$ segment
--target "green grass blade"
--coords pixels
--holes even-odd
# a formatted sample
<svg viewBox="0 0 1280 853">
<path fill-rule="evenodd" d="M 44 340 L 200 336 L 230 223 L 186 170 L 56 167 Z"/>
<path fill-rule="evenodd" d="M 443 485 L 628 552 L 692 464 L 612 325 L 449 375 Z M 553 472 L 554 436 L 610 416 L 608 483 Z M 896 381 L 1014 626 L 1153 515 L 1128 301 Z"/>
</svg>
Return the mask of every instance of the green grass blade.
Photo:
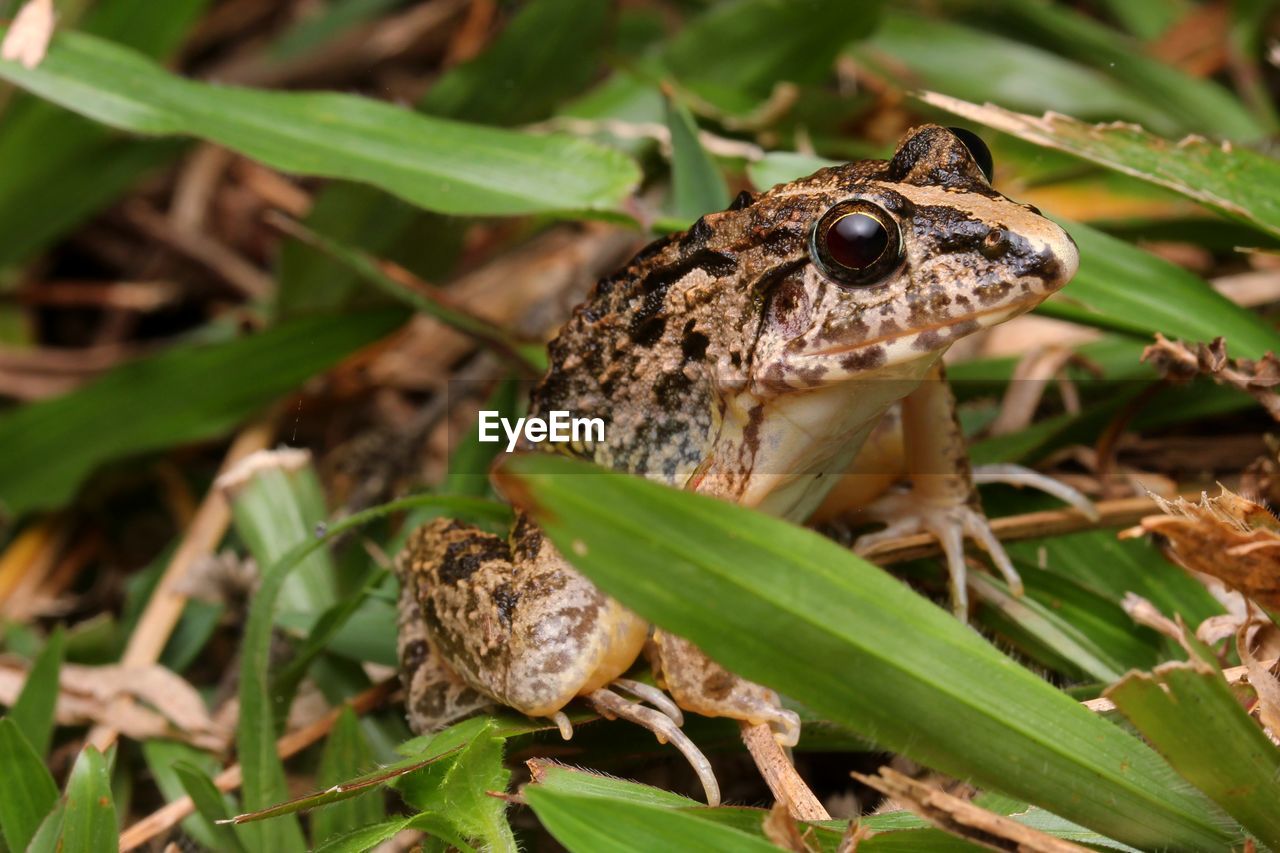
<svg viewBox="0 0 1280 853">
<path fill-rule="evenodd" d="M 1017 35 L 1060 54 L 1092 65 L 1158 105 L 1181 123 L 1184 131 L 1211 134 L 1244 141 L 1259 139 L 1265 130 L 1231 93 L 1213 81 L 1193 76 L 1149 56 L 1140 44 L 1077 10 L 1043 0 L 1001 0 L 977 4 L 964 0 L 954 4 L 974 13 L 975 23 Z"/>
<path fill-rule="evenodd" d="M 924 102 L 1043 147 L 1059 150 L 1119 172 L 1169 189 L 1274 236 L 1280 236 L 1280 197 L 1273 189 L 1280 184 L 1280 160 L 1242 146 L 1228 146 L 1193 137 L 1174 143 L 1130 124 L 1091 125 L 1064 115 L 1038 117 L 1017 113 L 989 104 L 982 106 L 934 93 L 923 93 Z"/>
<path fill-rule="evenodd" d="M 876 25 L 882 4 L 877 0 L 783 0 L 735 0 L 714 4 L 684 27 L 661 51 L 662 64 L 685 86 L 723 110 L 746 113 L 771 94 L 778 83 L 813 84 L 829 76 L 838 52 L 850 42 L 869 34 Z"/>
<path fill-rule="evenodd" d="M 715 161 L 702 145 L 698 137 L 698 127 L 691 113 L 683 104 L 672 98 L 666 100 L 667 125 L 671 133 L 673 152 L 672 159 L 673 215 L 691 221 L 706 213 L 725 209 L 730 201 L 728 188 L 724 176 Z"/>
<path fill-rule="evenodd" d="M 64 503 L 95 468 L 114 459 L 225 434 L 283 394 L 350 353 L 392 331 L 405 317 L 399 310 L 306 318 L 255 335 L 221 344 L 180 346 L 117 368 L 100 380 L 59 398 L 43 401 L 0 415 L 0 508 L 15 515 Z"/>
<path fill-rule="evenodd" d="M 0 718 L 0 764 L 8 781 L 0 791 L 0 831 L 9 849 L 15 851 L 25 850 L 46 816 L 54 809 L 58 801 L 58 789 L 50 773 L 17 724 L 7 718 Z"/>
<path fill-rule="evenodd" d="M 1259 358 L 1267 351 L 1280 349 L 1280 335 L 1269 323 L 1215 291 L 1206 281 L 1175 264 L 1083 224 L 1063 221 L 1063 225 L 1079 245 L 1081 261 L 1078 273 L 1063 291 L 1036 309 L 1051 316 L 1148 337 L 1159 331 L 1167 336 L 1189 340 L 1208 341 L 1220 335 L 1226 338 L 1232 355 Z"/>
<path fill-rule="evenodd" d="M 117 849 L 117 821 L 107 760 L 96 748 L 90 745 L 80 755 L 72 771 L 66 790 L 66 807 L 60 843 L 62 853 L 114 853 Z"/>
<path fill-rule="evenodd" d="M 1105 693 L 1177 771 L 1226 810 L 1262 843 L 1275 851 L 1280 845 L 1280 751 L 1244 711 L 1220 674 L 1207 666 L 1190 663 L 1167 663 L 1151 673 L 1131 673 Z"/>
<path fill-rule="evenodd" d="M 718 825 L 690 814 L 634 801 L 568 794 L 539 786 L 530 786 L 525 789 L 526 800 L 545 828 L 570 851 L 589 853 L 601 851 L 634 851 L 638 853 L 661 850 L 723 851 L 727 853 L 775 853 L 779 849 L 764 839 L 731 827 Z"/>
<path fill-rule="evenodd" d="M 1099 121 L 1123 117 L 1163 132 L 1176 133 L 1181 126 L 1158 106 L 1105 74 L 1044 49 L 991 32 L 988 27 L 970 27 L 957 22 L 896 10 L 886 10 L 881 25 L 870 38 L 851 49 L 854 56 L 897 82 L 903 90 L 927 88 L 978 103 L 992 102 L 1014 109 L 1034 112 L 1053 111 Z"/>
<path fill-rule="evenodd" d="M 419 109 L 429 114 L 465 121 L 516 126 L 546 118 L 560 101 L 581 91 L 591 82 L 608 41 L 607 29 L 612 12 L 608 0 L 544 0 L 524 5 L 483 54 L 446 72 L 420 101 Z"/>
<path fill-rule="evenodd" d="M 56 37 L 44 62 L 33 71 L 13 62 L 0 62 L 0 78 L 103 124 L 143 135 L 198 137 L 227 147 L 283 171 L 373 184 L 426 209 L 461 215 L 507 215 L 556 212 L 616 210 L 640 178 L 635 164 L 623 154 L 586 141 L 562 136 L 537 136 L 431 118 L 385 103 L 344 94 L 273 92 L 196 83 L 168 73 L 140 54 L 77 32 Z"/>
<path fill-rule="evenodd" d="M 0 268 L 21 260 L 40 249 L 123 193 L 139 176 L 175 158 L 185 147 L 181 144 L 118 139 L 109 130 L 54 106 L 26 96 L 6 104 L 0 132 L 0 235 Z M 94 4 L 84 21 L 84 31 L 157 58 L 171 54 L 209 0 L 170 0 L 160 5 L 151 0 L 103 0 Z"/>
<path fill-rule="evenodd" d="M 327 739 L 317 780 L 322 787 L 333 787 L 370 768 L 373 763 L 373 757 L 367 741 L 360 729 L 358 718 L 349 707 L 344 709 L 337 723 Z M 381 822 L 386 819 L 386 809 L 381 795 L 371 796 L 367 794 L 319 808 L 311 817 L 311 837 L 313 846 L 319 846 L 329 840 L 340 836 L 349 829 Z"/>
<path fill-rule="evenodd" d="M 183 819 L 181 826 L 194 840 L 210 849 L 224 849 L 226 835 L 211 822 L 231 812 L 228 795 L 218 793 L 219 808 L 208 811 L 202 801 L 193 795 L 186 778 L 194 773 L 206 781 L 222 769 L 221 762 L 211 754 L 179 741 L 153 739 L 143 743 L 142 750 L 146 765 L 166 801 L 171 802 L 191 794 L 198 812 Z M 180 772 L 183 767 L 187 773 Z"/>
<path fill-rule="evenodd" d="M 232 813 L 224 794 L 217 789 L 209 775 L 201 768 L 186 761 L 179 761 L 172 766 L 172 774 L 195 805 L 198 814 L 192 818 L 199 818 L 201 830 L 201 841 L 212 849 L 229 853 L 241 853 L 246 850 L 234 827 L 218 823 L 231 817 Z"/>
<path fill-rule="evenodd" d="M 22 691 L 9 712 L 9 718 L 20 728 L 37 755 L 47 756 L 55 726 L 55 708 L 60 689 L 59 675 L 65 647 L 65 635 L 60 625 L 50 636 L 45 647 L 30 669 Z"/>
<path fill-rule="evenodd" d="M 691 639 L 732 670 L 777 689 L 827 717 L 931 767 L 1029 801 L 1080 824 L 1137 846 L 1219 847 L 1236 833 L 1212 804 L 1186 787 L 1157 755 L 1138 740 L 1093 715 L 985 642 L 979 635 L 884 572 L 816 534 L 721 501 L 682 492 L 570 460 L 539 454 L 511 459 L 502 470 L 503 491 L 528 507 L 563 553 L 603 588 L 650 620 Z"/>
</svg>

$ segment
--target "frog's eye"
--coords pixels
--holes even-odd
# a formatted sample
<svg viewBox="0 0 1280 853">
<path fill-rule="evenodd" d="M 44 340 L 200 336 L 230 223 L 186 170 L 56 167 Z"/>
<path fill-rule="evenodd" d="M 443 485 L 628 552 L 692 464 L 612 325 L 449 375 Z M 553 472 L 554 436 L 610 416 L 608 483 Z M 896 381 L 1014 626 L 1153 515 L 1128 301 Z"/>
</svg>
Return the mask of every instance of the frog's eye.
<svg viewBox="0 0 1280 853">
<path fill-rule="evenodd" d="M 986 178 L 988 183 L 992 183 L 994 170 L 994 163 L 992 154 L 989 148 L 982 138 L 975 133 L 965 128 L 959 127 L 948 127 L 952 134 L 956 136 L 969 152 L 975 163 Z"/>
<path fill-rule="evenodd" d="M 810 246 L 811 259 L 823 274 L 841 284 L 862 287 L 874 286 L 884 281 L 900 264 L 902 257 L 902 240 L 896 221 L 883 209 L 867 201 L 841 202 L 830 209 L 817 221 L 811 235 Z"/>
</svg>

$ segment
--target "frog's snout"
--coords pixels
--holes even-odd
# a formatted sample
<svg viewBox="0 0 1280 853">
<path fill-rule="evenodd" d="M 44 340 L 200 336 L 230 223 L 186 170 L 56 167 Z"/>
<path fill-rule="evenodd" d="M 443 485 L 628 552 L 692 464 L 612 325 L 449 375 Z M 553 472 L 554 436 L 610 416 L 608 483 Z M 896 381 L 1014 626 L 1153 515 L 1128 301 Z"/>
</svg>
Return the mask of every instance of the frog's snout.
<svg viewBox="0 0 1280 853">
<path fill-rule="evenodd" d="M 1056 238 L 1051 240 L 1049 250 L 1052 256 L 1056 261 L 1056 267 L 1047 278 L 1046 285 L 1050 291 L 1056 291 L 1072 280 L 1078 271 L 1079 263 L 1079 250 L 1076 243 L 1069 233 L 1055 224 Z"/>
</svg>

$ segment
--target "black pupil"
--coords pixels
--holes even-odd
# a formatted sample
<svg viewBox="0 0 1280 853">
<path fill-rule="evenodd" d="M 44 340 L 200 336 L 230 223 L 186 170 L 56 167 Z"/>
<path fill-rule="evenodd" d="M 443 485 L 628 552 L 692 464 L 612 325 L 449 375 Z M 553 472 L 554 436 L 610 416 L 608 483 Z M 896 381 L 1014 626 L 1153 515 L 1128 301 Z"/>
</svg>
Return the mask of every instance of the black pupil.
<svg viewBox="0 0 1280 853">
<path fill-rule="evenodd" d="M 831 258 L 843 267 L 856 270 L 869 266 L 882 256 L 888 244 L 888 234 L 882 223 L 874 217 L 863 213 L 849 213 L 830 225 L 826 237 L 826 247 Z"/>
<path fill-rule="evenodd" d="M 959 127 L 949 127 L 948 129 L 965 145 L 976 164 L 990 183 L 993 178 L 994 165 L 992 153 L 980 136 L 965 128 Z"/>
</svg>

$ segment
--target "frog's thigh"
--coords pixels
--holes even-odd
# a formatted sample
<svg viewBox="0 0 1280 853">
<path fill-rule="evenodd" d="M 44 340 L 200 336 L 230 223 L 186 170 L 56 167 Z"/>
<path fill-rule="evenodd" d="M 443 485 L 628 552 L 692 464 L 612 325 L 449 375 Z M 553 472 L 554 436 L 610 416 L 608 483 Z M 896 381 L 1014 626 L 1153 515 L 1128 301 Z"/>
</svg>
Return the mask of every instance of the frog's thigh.
<svg viewBox="0 0 1280 853">
<path fill-rule="evenodd" d="M 787 746 L 794 746 L 799 737 L 800 723 L 797 714 L 782 708 L 776 692 L 733 674 L 708 657 L 695 645 L 687 640 L 658 629 L 646 649 L 656 678 L 681 708 L 708 717 L 723 716 L 754 724 L 769 724 L 780 742 Z"/>
<path fill-rule="evenodd" d="M 405 692 L 406 715 L 411 729 L 418 734 L 435 731 L 491 705 L 491 699 L 473 689 L 449 668 L 438 651 L 432 647 L 419 605 L 414 597 L 412 585 L 404 584 L 400 595 L 398 649 L 401 679 Z"/>
<path fill-rule="evenodd" d="M 508 542 L 469 525 L 442 519 L 420 528 L 411 538 L 398 566 L 403 585 L 411 586 L 431 645 L 466 684 L 494 701 L 535 717 L 553 714 L 576 696 L 590 693 L 615 679 L 629 668 L 642 649 L 648 629 L 645 622 L 602 593 L 569 566 L 535 526 L 522 515 Z"/>
</svg>

